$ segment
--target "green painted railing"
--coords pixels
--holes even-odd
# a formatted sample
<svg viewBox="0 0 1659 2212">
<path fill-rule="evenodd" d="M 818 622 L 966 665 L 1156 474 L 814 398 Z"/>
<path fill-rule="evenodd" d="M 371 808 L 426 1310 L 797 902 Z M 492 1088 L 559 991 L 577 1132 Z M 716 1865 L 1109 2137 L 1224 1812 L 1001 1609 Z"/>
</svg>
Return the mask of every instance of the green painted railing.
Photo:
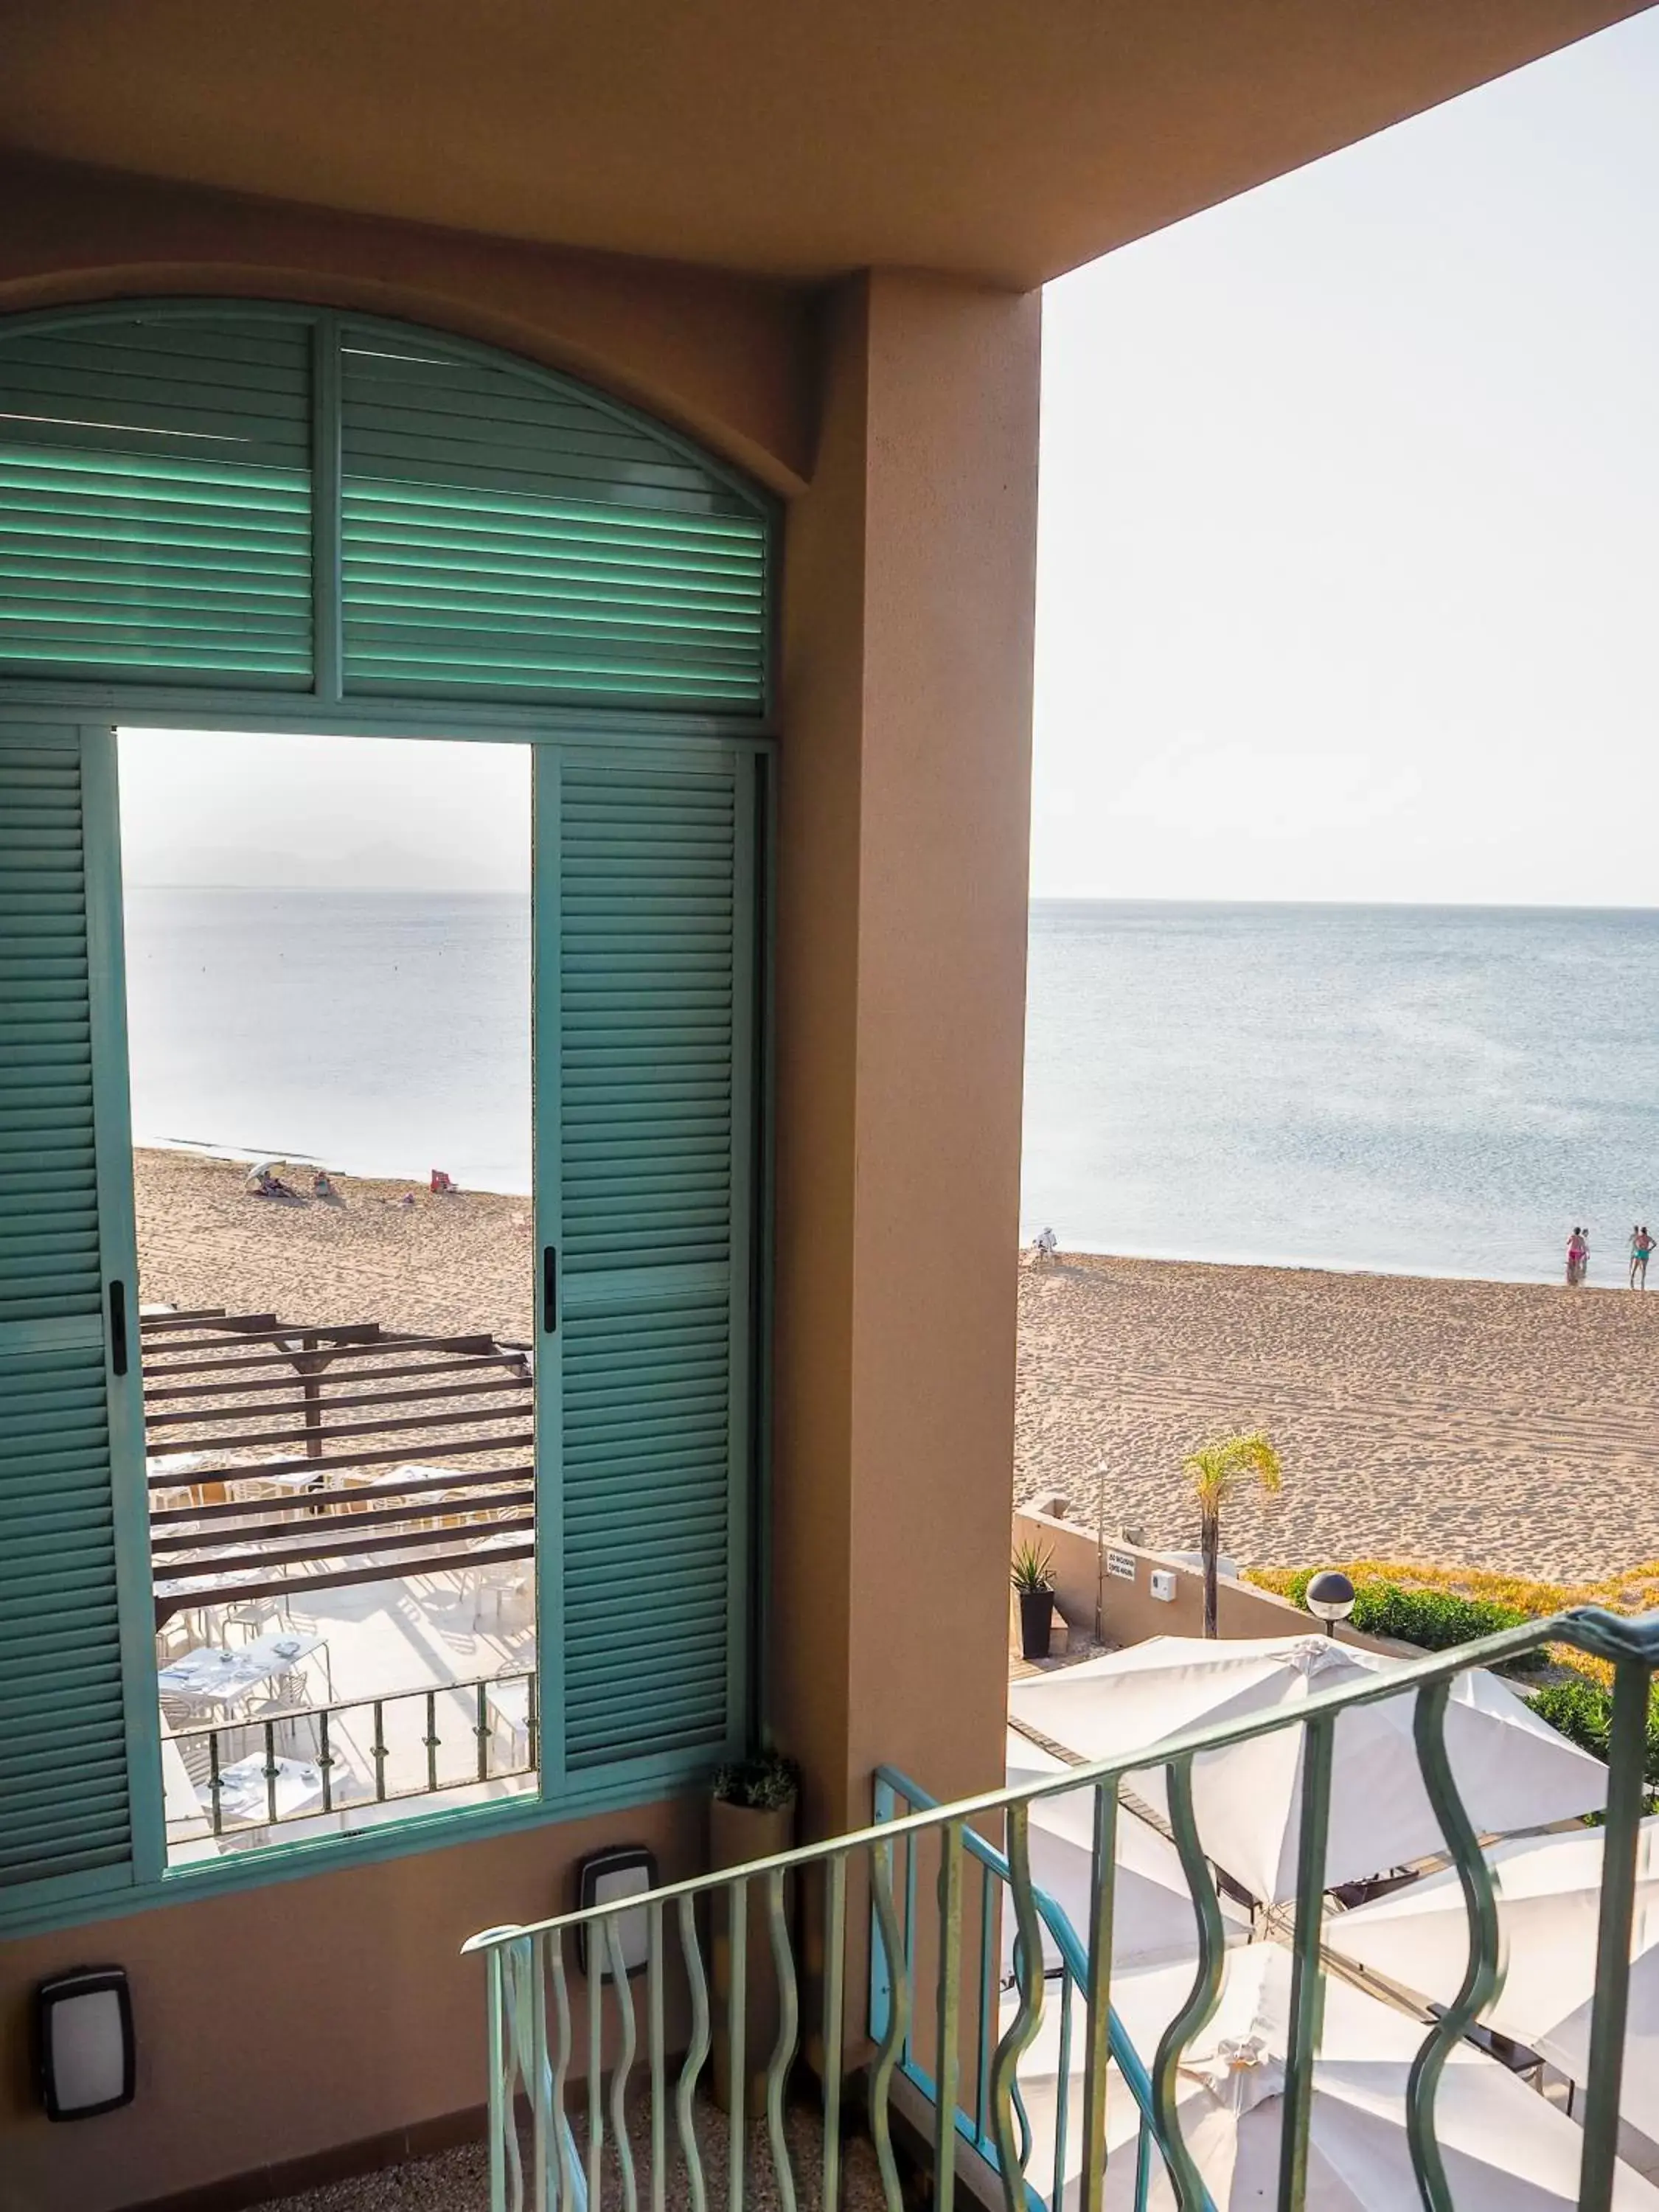
<svg viewBox="0 0 1659 2212">
<path fill-rule="evenodd" d="M 608 1905 L 473 1937 L 488 1968 L 491 2212 L 595 2212 L 605 2199 L 639 2212 L 643 2163 L 653 2212 L 665 2212 L 670 2109 L 692 2212 L 711 2212 L 708 2155 L 724 2163 L 727 2212 L 744 2212 L 761 2148 L 750 2125 L 710 2119 L 702 2078 L 718 2033 L 732 2086 L 750 2080 L 750 2016 L 763 1996 L 769 2031 L 749 2101 L 764 2110 L 764 2149 L 781 2212 L 798 2212 L 800 2157 L 822 2160 L 822 2212 L 836 2212 L 843 2190 L 846 2125 L 855 2103 L 872 2142 L 887 2212 L 902 2212 L 902 2143 L 930 2163 L 936 2212 L 952 2212 L 960 2180 L 981 2176 L 1011 2212 L 1104 2203 L 1109 2074 L 1115 2066 L 1139 2112 L 1133 2203 L 1139 2208 L 1160 2173 L 1181 2212 L 1215 2212 L 1176 2114 L 1181 2053 L 1216 2010 L 1225 1960 L 1221 1905 L 1193 1813 L 1194 1759 L 1287 1729 L 1305 1729 L 1297 1887 L 1286 1940 L 1293 1960 L 1277 2191 L 1278 2212 L 1301 2212 L 1308 2199 L 1309 2135 L 1325 1970 L 1322 1934 L 1335 1723 L 1347 1709 L 1412 1695 L 1418 1764 L 1465 1894 L 1470 1952 L 1462 1988 L 1426 2030 L 1404 2095 L 1411 2161 L 1425 2212 L 1455 2212 L 1436 2130 L 1436 2098 L 1446 2060 L 1500 1987 L 1498 1925 L 1492 1874 L 1458 1796 L 1443 1736 L 1448 1701 L 1457 1676 L 1560 1642 L 1612 1662 L 1614 1679 L 1596 1979 L 1583 2118 L 1577 2212 L 1608 2212 L 1613 2203 L 1650 1679 L 1659 1659 L 1659 1613 L 1636 1620 L 1589 1608 L 1536 1622 L 1283 1707 L 1177 1735 L 1123 1756 L 940 1807 L 890 1769 L 876 1776 L 878 1820 L 868 1829 Z M 1190 1991 L 1144 2067 L 1110 2010 L 1115 1844 L 1121 1784 L 1129 1773 L 1163 1769 L 1171 1833 L 1194 1902 L 1195 1963 Z M 1079 1931 L 1031 1880 L 1028 1823 L 1033 1802 L 1085 1789 L 1095 1792 L 1091 1924 Z M 1019 2075 L 1048 2002 L 1042 1954 L 1045 1931 L 1059 1952 L 1060 2041 L 1052 2172 L 1035 2172 Z M 1012 2016 L 1000 2023 L 999 1915 L 1005 1904 L 1014 1917 Z M 868 1947 L 868 2034 L 848 2033 L 847 1996 Z M 1082 2039 L 1081 2113 L 1067 2108 L 1077 2040 Z M 934 1904 L 918 1909 L 919 1868 L 927 1862 Z M 804 1990 L 791 1919 L 805 1921 Z M 1068 2136 L 1076 2127 L 1081 2169 L 1069 2179 Z M 643 2000 L 635 1997 L 627 1948 L 638 1950 Z M 766 1940 L 750 1946 L 752 1898 Z M 968 1866 L 976 1869 L 978 1911 L 969 1910 Z M 593 1971 L 572 1973 L 571 1938 Z M 644 2009 L 644 2081 L 634 2082 Z M 718 2023 L 710 1984 L 728 1993 Z"/>
<path fill-rule="evenodd" d="M 1105 1882 L 1096 1881 L 1097 1928 L 1081 1939 L 1060 1905 L 1029 1878 L 1029 1854 L 1018 1845 L 1026 1873 L 1018 1879 L 1010 1859 L 969 1828 L 946 1832 L 941 1841 L 941 1870 L 963 1850 L 979 1869 L 979 1940 L 974 2030 L 972 2102 L 963 2102 L 958 2051 L 942 2097 L 938 2078 L 916 2056 L 908 2017 L 897 2041 L 896 2066 L 937 2114 L 953 2112 L 956 2135 L 994 2172 L 1022 2174 L 1028 2212 L 1064 2204 L 1070 2141 L 1070 2063 L 1079 1991 L 1086 2021 L 1099 2021 L 1105 2029 L 1106 2049 L 1090 2048 L 1090 2057 L 1103 2089 L 1109 2060 L 1117 2064 L 1139 2110 L 1133 2208 L 1143 2212 L 1158 2151 L 1151 2077 L 1093 1981 L 1090 1961 L 1103 1917 L 1109 1948 L 1117 1802 L 1115 1790 L 1096 1786 L 1095 1867 L 1107 1869 Z M 1000 1994 L 996 1942 L 1000 1915 L 1005 1909 L 1015 1915 L 1016 1946 L 1014 1986 L 1030 2013 L 1032 2034 L 1040 2024 L 1048 1980 L 1054 1979 L 1060 2027 L 1051 2187 L 1045 2191 L 1029 2177 L 1032 2134 L 1018 2075 L 1018 2053 L 1007 2066 L 1006 2100 L 1000 2102 L 995 2070 L 1000 2053 L 995 2034 Z M 901 1959 L 902 1988 L 915 1986 L 917 1943 L 913 1832 L 905 1838 L 904 1912 L 892 1940 L 872 1947 L 870 2033 L 884 2043 L 888 2036 L 896 1989 L 889 1960 Z M 883 1825 L 922 1809 L 950 1813 L 908 1778 L 884 1765 L 876 1771 L 876 1820 Z M 1061 1960 L 1057 1976 L 1045 1976 L 1041 1965 L 1042 1934 L 1050 1936 Z M 960 1929 L 961 1899 L 946 1899 L 941 1888 L 940 1911 Z M 933 2052 L 952 2048 L 941 2029 Z"/>
</svg>

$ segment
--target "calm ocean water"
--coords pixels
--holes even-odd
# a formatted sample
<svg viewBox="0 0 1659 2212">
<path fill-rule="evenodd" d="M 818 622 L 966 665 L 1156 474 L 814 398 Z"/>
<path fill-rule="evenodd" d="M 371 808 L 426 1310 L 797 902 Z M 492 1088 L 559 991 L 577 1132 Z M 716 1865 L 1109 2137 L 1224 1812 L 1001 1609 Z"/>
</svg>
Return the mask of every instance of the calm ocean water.
<svg viewBox="0 0 1659 2212">
<path fill-rule="evenodd" d="M 1552 1280 L 1575 1220 L 1591 1230 L 1592 1280 L 1620 1280 L 1632 1220 L 1659 1224 L 1659 912 L 1042 902 L 1032 908 L 1023 1232 L 1051 1223 L 1068 1246 L 1127 1253 Z M 529 1188 L 528 904 L 517 896 L 375 893 L 132 890 L 127 909 L 135 1129 L 142 1139 L 319 1158 L 344 1171 L 422 1176 L 435 1164 L 478 1188 Z"/>
<path fill-rule="evenodd" d="M 129 890 L 125 904 L 133 1126 L 138 1142 L 186 1142 L 228 1152 L 318 1159 L 343 1172 L 423 1178 L 434 1164 L 475 1188 L 526 1192 L 530 1187 L 529 905 L 526 896 L 370 892 Z"/>
<path fill-rule="evenodd" d="M 1621 1281 L 1632 1222 L 1659 1225 L 1659 912 L 1054 902 L 1032 908 L 1023 1213 L 1026 1235 L 1051 1222 L 1064 1244 L 1120 1253 L 1520 1279 L 1559 1279 L 1568 1230 L 1580 1222 L 1590 1231 L 1592 1281 Z"/>
</svg>

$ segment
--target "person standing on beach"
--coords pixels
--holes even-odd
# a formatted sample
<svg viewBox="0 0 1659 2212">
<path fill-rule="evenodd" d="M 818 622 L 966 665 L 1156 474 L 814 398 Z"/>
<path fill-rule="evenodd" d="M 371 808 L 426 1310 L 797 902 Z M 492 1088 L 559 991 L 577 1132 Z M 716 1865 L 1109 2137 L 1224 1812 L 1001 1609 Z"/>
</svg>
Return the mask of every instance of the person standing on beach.
<svg viewBox="0 0 1659 2212">
<path fill-rule="evenodd" d="M 1569 1288 L 1582 1285 L 1587 1270 L 1588 1260 L 1588 1239 L 1583 1229 L 1576 1225 L 1572 1230 L 1567 1244 L 1566 1261 L 1566 1284 Z"/>
<path fill-rule="evenodd" d="M 1655 1248 L 1654 1241 L 1645 1225 L 1640 1224 L 1633 1232 L 1631 1248 L 1630 1282 L 1632 1289 L 1639 1288 L 1644 1291 L 1648 1262 Z"/>
</svg>

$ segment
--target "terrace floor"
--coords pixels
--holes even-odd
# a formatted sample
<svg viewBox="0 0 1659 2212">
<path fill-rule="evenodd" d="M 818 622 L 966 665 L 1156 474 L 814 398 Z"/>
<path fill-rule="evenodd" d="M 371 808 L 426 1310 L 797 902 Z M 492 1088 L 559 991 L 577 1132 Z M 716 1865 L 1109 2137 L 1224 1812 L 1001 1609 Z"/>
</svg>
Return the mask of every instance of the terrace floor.
<svg viewBox="0 0 1659 2212">
<path fill-rule="evenodd" d="M 534 1667 L 536 1644 L 532 1588 L 526 1569 L 479 1565 L 377 1583 L 309 1588 L 301 1580 L 279 1607 L 243 1608 L 205 1606 L 181 1620 L 161 1659 L 173 1662 L 201 1648 L 239 1653 L 254 1641 L 296 1639 L 311 1649 L 262 1689 L 280 1690 L 280 1699 L 256 1695 L 229 1707 L 167 1698 L 163 1725 L 179 1734 L 163 1746 L 169 1854 L 173 1864 L 258 1845 L 271 1838 L 269 1825 L 234 1825 L 216 1840 L 211 1832 L 206 1741 L 191 1732 L 221 1723 L 221 1767 L 263 1751 L 263 1720 L 275 1717 L 277 1756 L 314 1761 L 319 1746 L 317 1708 L 349 1703 L 354 1710 L 330 1717 L 336 1811 L 279 1821 L 282 1838 L 290 1839 L 514 1793 L 527 1786 L 528 1746 L 524 1673 Z M 476 1683 L 484 1682 L 491 1780 L 477 1781 L 478 1696 Z M 387 1802 L 376 1802 L 375 1701 L 379 1701 Z M 428 1730 L 426 1692 L 434 1692 Z M 441 1789 L 429 1794 L 434 1768 Z"/>
<path fill-rule="evenodd" d="M 474 2143 L 351 2179 L 336 2182 L 259 2207 L 258 2212 L 489 2212 L 488 2160 L 484 2144 Z M 816 2112 L 804 2105 L 787 2115 L 787 2138 L 799 2212 L 821 2212 L 823 2165 L 822 2130 Z M 884 2212 L 884 2203 L 874 2149 L 863 2136 L 850 2132 L 843 2144 L 839 2212 Z M 727 2200 L 726 2121 L 706 2100 L 699 2101 L 697 2127 L 708 2205 L 724 2206 Z M 781 2200 L 765 2129 L 758 2124 L 750 2128 L 744 2203 L 752 2212 L 776 2212 Z M 650 2203 L 649 2117 L 642 2098 L 630 2119 L 630 2142 L 636 2161 L 640 2203 Z M 665 2212 L 690 2212 L 691 2198 L 684 2160 L 672 2150 L 665 2187 Z M 613 2157 L 607 2154 L 603 2194 L 605 2203 L 622 2203 L 621 2176 Z M 526 2203 L 534 2200 L 526 2181 Z"/>
</svg>

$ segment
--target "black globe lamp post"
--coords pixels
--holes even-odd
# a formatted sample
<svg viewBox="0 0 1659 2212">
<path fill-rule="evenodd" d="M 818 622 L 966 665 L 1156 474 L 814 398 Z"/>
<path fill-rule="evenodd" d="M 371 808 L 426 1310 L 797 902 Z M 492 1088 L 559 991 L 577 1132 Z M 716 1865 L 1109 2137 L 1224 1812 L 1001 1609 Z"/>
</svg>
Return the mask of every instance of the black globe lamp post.
<svg viewBox="0 0 1659 2212">
<path fill-rule="evenodd" d="M 1352 1580 L 1340 1571 L 1328 1570 L 1313 1576 L 1305 1593 L 1308 1610 L 1324 1621 L 1328 1636 L 1335 1636 L 1337 1622 L 1346 1620 L 1352 1613 L 1356 1595 Z"/>
</svg>

